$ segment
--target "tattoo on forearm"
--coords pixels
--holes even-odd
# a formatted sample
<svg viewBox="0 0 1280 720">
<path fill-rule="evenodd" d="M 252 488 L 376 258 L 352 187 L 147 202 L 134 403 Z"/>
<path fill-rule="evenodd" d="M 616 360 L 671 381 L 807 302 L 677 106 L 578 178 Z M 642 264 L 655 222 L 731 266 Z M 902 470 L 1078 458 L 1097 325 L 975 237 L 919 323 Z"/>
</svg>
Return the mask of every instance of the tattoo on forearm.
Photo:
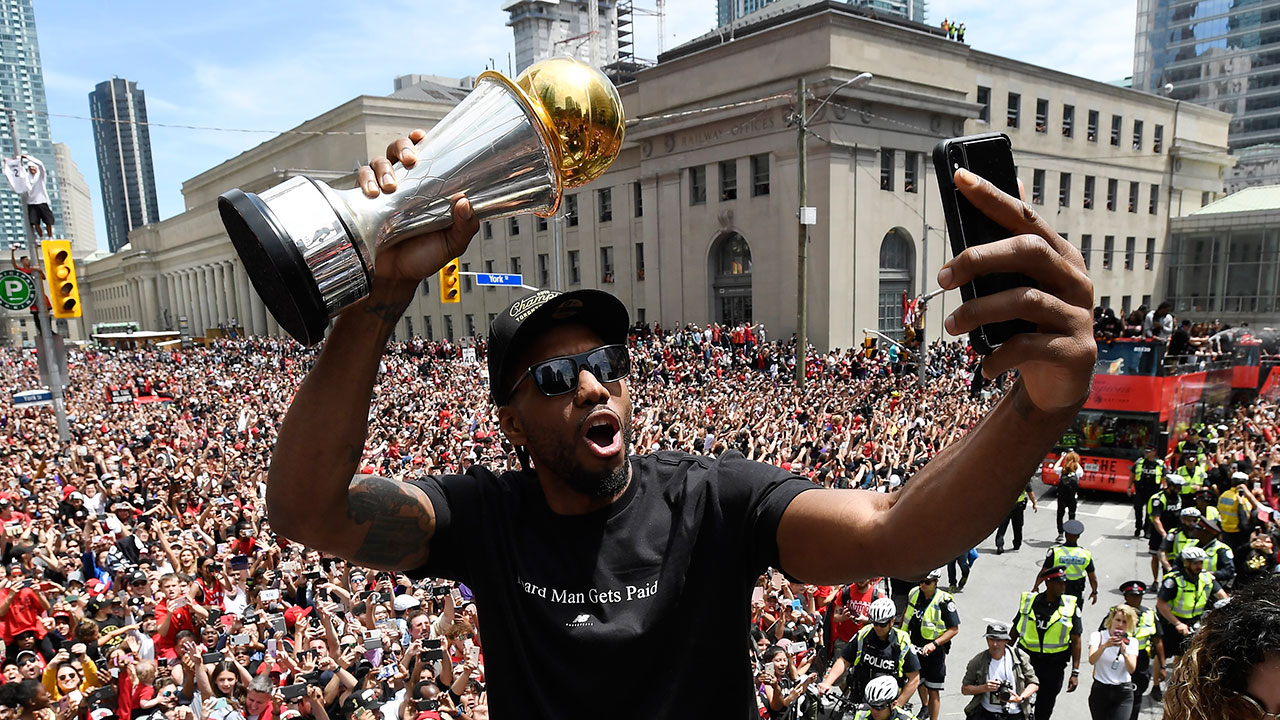
<svg viewBox="0 0 1280 720">
<path fill-rule="evenodd" d="M 383 302 L 370 302 L 362 305 L 363 312 L 376 316 L 380 320 L 386 325 L 393 326 L 398 320 L 404 311 L 404 307 Z"/>
<path fill-rule="evenodd" d="M 356 479 L 349 489 L 347 517 L 359 525 L 370 525 L 364 541 L 353 557 L 352 561 L 378 566 L 399 566 L 410 556 L 423 550 L 434 520 L 419 499 L 412 496 L 407 488 L 400 483 L 381 477 L 363 476 Z"/>
</svg>

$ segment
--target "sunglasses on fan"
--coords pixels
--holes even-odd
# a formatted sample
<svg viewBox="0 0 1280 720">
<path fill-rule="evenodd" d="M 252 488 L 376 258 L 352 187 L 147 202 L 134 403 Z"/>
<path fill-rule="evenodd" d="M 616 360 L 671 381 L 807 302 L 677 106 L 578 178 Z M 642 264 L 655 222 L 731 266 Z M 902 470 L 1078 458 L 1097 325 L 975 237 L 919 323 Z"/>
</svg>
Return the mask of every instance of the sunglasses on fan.
<svg viewBox="0 0 1280 720">
<path fill-rule="evenodd" d="M 586 369 L 600 382 L 605 383 L 618 381 L 628 376 L 630 367 L 629 352 L 625 345 L 607 345 L 578 354 L 552 358 L 529 366 L 512 387 L 509 395 L 513 396 L 525 378 L 531 378 L 539 391 L 545 396 L 552 397 L 569 393 L 577 389 L 581 370 Z"/>
</svg>

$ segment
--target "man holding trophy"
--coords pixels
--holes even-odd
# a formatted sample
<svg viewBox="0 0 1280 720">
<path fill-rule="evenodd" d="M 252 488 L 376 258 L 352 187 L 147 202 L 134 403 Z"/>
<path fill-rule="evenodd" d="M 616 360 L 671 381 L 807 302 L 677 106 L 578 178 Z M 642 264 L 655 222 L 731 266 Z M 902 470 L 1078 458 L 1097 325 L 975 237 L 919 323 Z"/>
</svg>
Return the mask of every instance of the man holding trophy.
<svg viewBox="0 0 1280 720">
<path fill-rule="evenodd" d="M 296 337 L 317 340 L 331 314 L 337 314 L 327 343 L 292 402 L 272 458 L 267 491 L 268 517 L 278 533 L 362 565 L 466 582 L 484 620 L 484 651 L 490 712 L 495 717 L 758 717 L 744 641 L 753 582 L 770 566 L 808 584 L 841 584 L 872 576 L 919 577 L 981 541 L 1005 516 L 1048 449 L 1066 428 L 1087 396 L 1096 351 L 1092 337 L 1092 287 L 1080 255 L 1025 204 L 962 170 L 956 187 L 1014 236 L 964 253 L 944 266 L 937 279 L 948 290 L 990 272 L 1021 272 L 1039 284 L 965 303 L 945 323 L 954 335 L 987 323 L 1021 317 L 1039 323 L 1038 332 L 1010 340 L 985 360 L 989 377 L 1016 367 L 1022 378 L 981 424 L 926 465 L 903 491 L 892 495 L 822 488 L 773 466 L 755 463 L 732 451 L 715 458 L 670 452 L 633 456 L 626 308 L 609 293 L 587 289 L 561 294 L 544 290 L 518 300 L 491 323 L 489 358 L 490 388 L 503 432 L 524 466 L 498 475 L 478 465 L 464 474 L 407 482 L 356 474 L 364 445 L 369 405 L 385 344 L 420 283 L 465 250 L 483 218 L 512 212 L 515 204 L 493 205 L 513 193 L 437 178 L 431 222 L 416 222 L 406 182 L 421 188 L 424 163 L 442 167 L 439 136 L 453 131 L 448 117 L 429 134 L 416 130 L 358 173 L 361 197 L 303 188 L 328 204 L 227 193 L 224 217 L 246 265 L 266 262 L 274 270 L 253 282 L 278 318 L 299 310 Z M 621 140 L 620 101 L 588 65 L 550 72 L 536 65 L 514 83 L 547 112 L 530 114 L 544 139 L 557 134 L 563 144 L 550 153 L 554 198 L 513 211 L 553 211 L 561 190 L 601 174 L 609 162 L 576 175 L 588 158 L 616 152 Z M 343 267 L 345 251 L 372 271 L 337 290 L 325 268 Z M 501 180 L 503 165 L 483 157 L 453 166 L 486 166 L 489 180 Z M 303 229 L 307 213 L 340 218 L 322 230 Z M 280 297 L 298 287 L 312 294 L 279 311 Z M 364 202 L 384 207 L 376 222 L 359 219 Z M 288 251 L 245 249 L 251 242 L 286 243 Z M 585 84 L 590 103 L 559 101 Z M 515 163 L 511 175 L 534 176 L 529 163 Z"/>
</svg>

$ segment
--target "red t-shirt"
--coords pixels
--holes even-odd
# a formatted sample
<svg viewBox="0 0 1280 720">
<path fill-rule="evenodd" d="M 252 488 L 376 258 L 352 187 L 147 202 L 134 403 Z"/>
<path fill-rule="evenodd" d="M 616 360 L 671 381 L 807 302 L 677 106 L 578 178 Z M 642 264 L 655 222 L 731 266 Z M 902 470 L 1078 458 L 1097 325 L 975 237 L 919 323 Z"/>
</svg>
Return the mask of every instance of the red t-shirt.
<svg viewBox="0 0 1280 720">
<path fill-rule="evenodd" d="M 841 589 L 831 605 L 839 604 L 852 619 L 845 621 L 833 622 L 832 630 L 836 638 L 844 642 L 850 642 L 854 636 L 868 621 L 870 606 L 875 600 L 886 596 L 880 589 L 879 583 L 874 583 L 865 591 L 860 591 L 856 585 L 851 585 Z"/>
<path fill-rule="evenodd" d="M 46 634 L 44 626 L 40 621 L 40 614 L 45 610 L 35 591 L 29 588 L 18 589 L 18 594 L 10 605 L 8 614 L 4 617 L 3 632 L 3 637 L 6 644 L 12 644 L 15 636 L 24 632 L 34 630 L 38 640 L 43 639 Z M 4 603 L 11 591 L 7 590 L 0 590 L 0 603 Z"/>
<path fill-rule="evenodd" d="M 158 633 L 153 636 L 156 657 L 162 659 L 169 659 L 177 656 L 175 648 L 177 634 L 183 629 L 195 632 L 195 628 L 192 618 L 189 603 L 173 611 L 168 633 L 162 635 Z M 170 615 L 166 599 L 158 603 L 155 609 L 155 617 L 158 627 L 163 623 L 166 617 Z"/>
</svg>

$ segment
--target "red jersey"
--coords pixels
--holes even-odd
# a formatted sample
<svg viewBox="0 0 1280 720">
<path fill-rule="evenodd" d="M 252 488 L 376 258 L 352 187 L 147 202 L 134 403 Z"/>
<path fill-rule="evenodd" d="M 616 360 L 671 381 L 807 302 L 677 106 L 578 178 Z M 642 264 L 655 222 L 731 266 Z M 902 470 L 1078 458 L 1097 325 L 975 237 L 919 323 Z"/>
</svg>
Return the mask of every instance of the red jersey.
<svg viewBox="0 0 1280 720">
<path fill-rule="evenodd" d="M 870 606 L 877 599 L 886 597 L 878 579 L 864 591 L 859 590 L 858 585 L 851 585 L 841 588 L 836 597 L 830 604 L 833 609 L 839 605 L 851 619 L 837 622 L 833 620 L 831 626 L 834 637 L 846 643 L 868 622 Z"/>
<path fill-rule="evenodd" d="M 45 609 L 34 590 L 27 588 L 21 588 L 9 607 L 8 613 L 3 619 L 3 639 L 7 645 L 12 644 L 15 636 L 21 633 L 34 630 L 38 641 L 43 639 L 47 633 L 40 619 L 40 615 Z M 8 590 L 0 590 L 0 603 L 4 602 L 12 591 Z"/>
<path fill-rule="evenodd" d="M 168 632 L 163 635 L 158 633 L 153 636 L 156 657 L 160 659 L 168 659 L 176 657 L 175 647 L 177 634 L 184 629 L 196 634 L 189 603 L 173 611 Z M 157 604 L 154 612 L 158 628 L 170 614 L 166 599 Z"/>
</svg>

